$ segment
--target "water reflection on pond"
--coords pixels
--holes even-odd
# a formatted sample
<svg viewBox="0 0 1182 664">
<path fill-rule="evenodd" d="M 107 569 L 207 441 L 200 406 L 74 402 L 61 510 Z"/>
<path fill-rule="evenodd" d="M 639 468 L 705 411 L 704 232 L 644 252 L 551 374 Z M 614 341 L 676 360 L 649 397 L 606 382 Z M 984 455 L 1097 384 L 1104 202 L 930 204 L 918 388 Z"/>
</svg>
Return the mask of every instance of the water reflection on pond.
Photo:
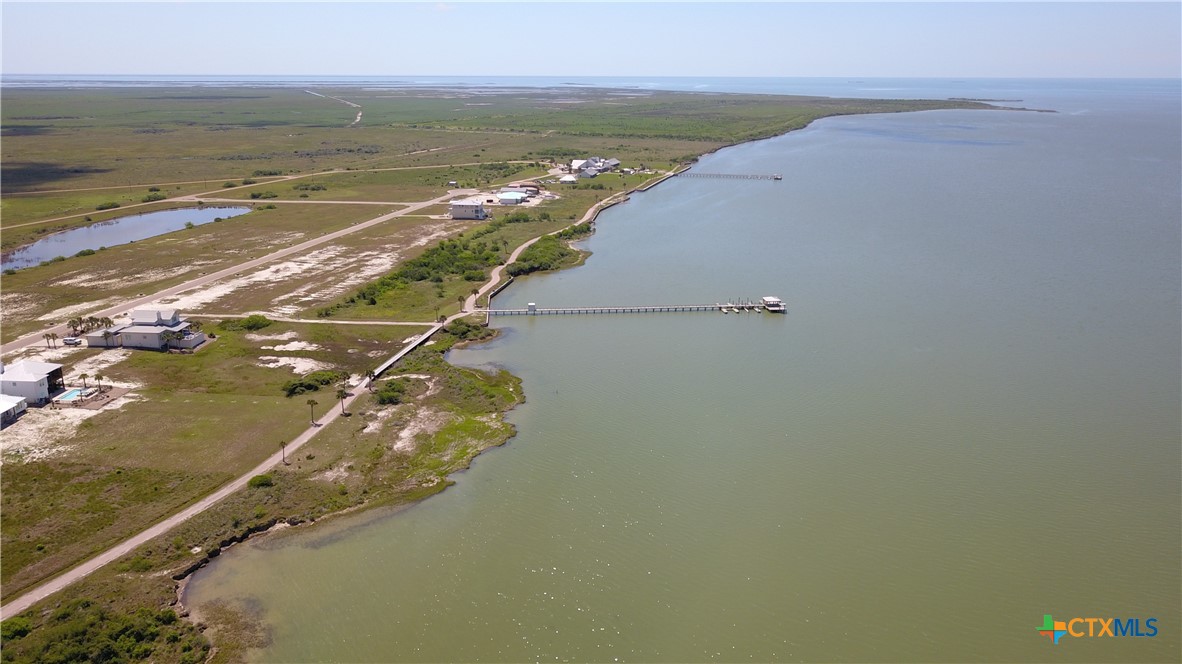
<svg viewBox="0 0 1182 664">
<path fill-rule="evenodd" d="M 59 256 L 69 257 L 87 249 L 96 250 L 102 247 L 114 246 L 152 237 L 184 228 L 186 224 L 201 225 L 220 219 L 225 219 L 241 215 L 251 211 L 251 207 L 208 207 L 165 210 L 126 216 L 50 235 L 30 245 L 3 255 L 0 265 L 3 269 L 17 269 L 34 266 Z"/>
</svg>

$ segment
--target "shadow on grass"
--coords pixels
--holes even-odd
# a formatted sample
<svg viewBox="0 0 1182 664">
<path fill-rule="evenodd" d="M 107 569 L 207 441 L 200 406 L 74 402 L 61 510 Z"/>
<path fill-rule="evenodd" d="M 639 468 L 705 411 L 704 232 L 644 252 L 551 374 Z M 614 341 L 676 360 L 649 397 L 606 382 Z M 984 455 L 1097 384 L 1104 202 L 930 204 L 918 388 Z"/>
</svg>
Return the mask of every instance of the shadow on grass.
<svg viewBox="0 0 1182 664">
<path fill-rule="evenodd" d="M 66 166 L 62 164 L 38 162 L 4 162 L 0 176 L 3 180 L 5 192 L 10 193 L 38 189 L 46 185 L 86 175 L 110 172 L 112 169 L 100 168 L 85 166 Z"/>
</svg>

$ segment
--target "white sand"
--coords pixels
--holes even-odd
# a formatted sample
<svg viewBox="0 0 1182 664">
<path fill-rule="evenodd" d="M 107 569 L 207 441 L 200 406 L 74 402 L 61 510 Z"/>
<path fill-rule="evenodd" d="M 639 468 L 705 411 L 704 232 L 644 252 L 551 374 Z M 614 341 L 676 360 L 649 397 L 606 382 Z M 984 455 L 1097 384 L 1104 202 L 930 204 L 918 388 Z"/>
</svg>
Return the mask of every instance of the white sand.
<svg viewBox="0 0 1182 664">
<path fill-rule="evenodd" d="M 80 424 L 85 420 L 106 411 L 119 408 L 128 403 L 139 400 L 139 396 L 134 393 L 128 393 L 113 400 L 102 409 L 94 410 L 83 408 L 30 408 L 14 423 L 5 429 L 0 439 L 0 457 L 3 463 L 35 461 L 60 456 L 73 449 L 67 442 L 74 437 Z"/>
<path fill-rule="evenodd" d="M 266 335 L 253 333 L 249 333 L 245 335 L 246 339 L 254 341 L 281 340 L 288 340 L 298 338 L 298 333 L 293 330 L 283 333 L 270 335 Z"/>
<path fill-rule="evenodd" d="M 88 302 L 61 308 L 46 314 L 36 319 L 41 321 L 64 322 L 73 317 L 89 313 L 104 308 L 109 305 L 117 302 L 120 298 L 105 298 L 100 300 Z"/>
<path fill-rule="evenodd" d="M 326 363 L 306 358 L 297 357 L 261 356 L 259 366 L 270 368 L 277 368 L 281 366 L 291 366 L 294 374 L 303 375 L 315 371 L 327 369 L 331 369 L 333 367 Z"/>
<path fill-rule="evenodd" d="M 262 346 L 261 348 L 265 350 L 286 351 L 317 350 L 321 348 L 319 345 L 313 343 L 301 341 L 294 341 L 289 343 L 273 346 Z"/>
</svg>

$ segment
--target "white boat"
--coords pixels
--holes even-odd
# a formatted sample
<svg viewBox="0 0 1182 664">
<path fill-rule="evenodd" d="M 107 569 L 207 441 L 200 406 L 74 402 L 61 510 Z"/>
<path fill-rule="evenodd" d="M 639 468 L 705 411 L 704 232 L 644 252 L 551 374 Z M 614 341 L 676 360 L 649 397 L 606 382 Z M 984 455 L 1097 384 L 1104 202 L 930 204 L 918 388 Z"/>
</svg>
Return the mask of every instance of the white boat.
<svg viewBox="0 0 1182 664">
<path fill-rule="evenodd" d="M 782 300 L 777 297 L 769 296 L 764 296 L 761 301 L 763 307 L 766 311 L 776 313 L 786 313 L 786 307 Z"/>
</svg>

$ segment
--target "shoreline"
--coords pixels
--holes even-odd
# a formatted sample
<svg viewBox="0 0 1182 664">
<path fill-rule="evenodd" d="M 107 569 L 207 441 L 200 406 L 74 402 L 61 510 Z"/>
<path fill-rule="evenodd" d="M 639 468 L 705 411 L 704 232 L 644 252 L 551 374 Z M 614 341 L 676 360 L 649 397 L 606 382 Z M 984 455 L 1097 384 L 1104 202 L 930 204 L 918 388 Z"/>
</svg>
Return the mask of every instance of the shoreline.
<svg viewBox="0 0 1182 664">
<path fill-rule="evenodd" d="M 370 511 L 383 507 L 402 509 L 418 504 L 428 497 L 444 490 L 453 483 L 446 480 L 426 491 L 400 498 L 363 503 L 327 512 L 312 519 L 277 517 L 270 520 L 265 527 L 248 527 L 221 540 L 219 546 L 211 548 L 200 560 L 162 572 L 173 580 L 174 606 L 185 615 L 186 621 L 200 630 L 204 627 L 192 614 L 192 609 L 183 601 L 195 573 L 235 544 L 246 541 L 258 535 L 273 534 L 295 526 L 305 526 L 320 519 Z M 517 248 L 515 255 L 543 237 L 557 234 L 580 223 L 594 222 L 602 211 L 629 200 L 631 194 L 649 190 L 687 170 L 704 156 L 715 153 L 725 148 L 782 137 L 812 125 L 812 121 L 779 134 L 760 136 L 717 147 L 695 155 L 691 161 L 678 163 L 669 171 L 635 187 L 612 195 L 591 205 L 581 217 L 560 229 L 534 237 Z M 485 443 L 459 468 L 452 470 L 449 474 L 466 469 L 475 458 L 491 447 L 502 447 L 516 436 L 515 428 L 507 435 Z M 447 319 L 447 323 L 482 313 L 473 306 L 465 306 L 461 312 Z M 575 249 L 580 259 L 573 264 L 538 272 L 555 272 L 582 264 L 590 253 Z M 503 283 L 497 278 L 486 284 L 498 292 L 512 283 L 512 279 Z M 501 417 L 527 397 L 522 390 L 517 402 L 497 412 Z M 491 340 L 494 336 L 487 339 L 458 342 L 465 346 L 482 341 Z M 208 640 L 216 652 L 220 644 L 213 639 Z M 498 268 L 506 268 L 513 263 L 511 259 Z M 460 368 L 450 364 L 444 357 L 443 362 L 454 368 Z"/>
</svg>

